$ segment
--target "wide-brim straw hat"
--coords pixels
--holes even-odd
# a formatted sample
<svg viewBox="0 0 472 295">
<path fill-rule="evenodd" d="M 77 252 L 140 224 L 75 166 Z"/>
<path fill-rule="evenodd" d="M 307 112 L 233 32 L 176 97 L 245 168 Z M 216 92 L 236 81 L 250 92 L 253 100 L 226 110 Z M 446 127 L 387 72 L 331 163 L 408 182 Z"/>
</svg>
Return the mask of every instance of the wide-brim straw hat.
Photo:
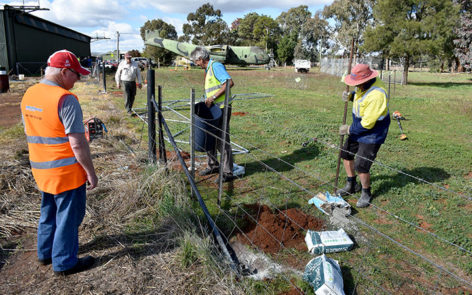
<svg viewBox="0 0 472 295">
<path fill-rule="evenodd" d="M 358 64 L 352 69 L 351 74 L 350 74 L 346 76 L 344 82 L 348 85 L 352 86 L 356 86 L 364 83 L 378 76 L 378 71 L 370 69 L 369 65 L 365 64 Z"/>
</svg>

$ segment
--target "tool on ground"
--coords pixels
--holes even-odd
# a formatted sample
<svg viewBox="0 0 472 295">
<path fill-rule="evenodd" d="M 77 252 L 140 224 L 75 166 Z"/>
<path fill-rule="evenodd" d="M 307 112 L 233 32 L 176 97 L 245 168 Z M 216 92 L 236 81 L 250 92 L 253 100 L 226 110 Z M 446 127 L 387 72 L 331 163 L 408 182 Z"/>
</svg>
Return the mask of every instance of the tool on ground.
<svg viewBox="0 0 472 295">
<path fill-rule="evenodd" d="M 327 215 L 348 216 L 351 214 L 351 208 L 350 204 L 345 201 L 342 197 L 329 194 L 329 192 L 322 193 L 320 192 L 315 196 L 308 201 L 309 204 L 313 204 L 320 210 Z"/>
<path fill-rule="evenodd" d="M 394 113 L 393 111 L 392 117 L 397 120 L 397 122 L 401 132 L 400 139 L 400 140 L 404 140 L 408 139 L 407 135 L 405 134 L 404 133 L 404 132 L 401 125 L 400 120 L 405 120 L 405 118 L 400 112 L 396 111 Z"/>
<path fill-rule="evenodd" d="M 93 139 L 99 138 L 103 138 L 104 134 L 103 132 L 108 133 L 107 129 L 105 125 L 100 119 L 94 117 L 84 121 L 85 133 L 86 138 L 88 142 L 92 142 Z"/>
<path fill-rule="evenodd" d="M 309 143 L 313 142 L 317 142 L 317 138 L 315 137 L 313 138 L 312 138 L 302 143 L 302 147 L 307 147 Z"/>
</svg>

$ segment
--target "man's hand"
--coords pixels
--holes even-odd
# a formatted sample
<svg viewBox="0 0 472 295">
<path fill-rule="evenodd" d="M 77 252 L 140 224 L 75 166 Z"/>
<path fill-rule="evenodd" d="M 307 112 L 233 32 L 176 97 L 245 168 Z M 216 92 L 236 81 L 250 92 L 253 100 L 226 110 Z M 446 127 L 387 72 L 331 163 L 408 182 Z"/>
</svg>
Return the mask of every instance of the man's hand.
<svg viewBox="0 0 472 295">
<path fill-rule="evenodd" d="M 341 125 L 339 128 L 339 134 L 342 135 L 348 135 L 349 133 L 349 131 L 350 125 Z"/>
<path fill-rule="evenodd" d="M 140 83 L 138 83 L 139 90 L 140 89 L 142 88 L 142 84 Z"/>
<path fill-rule="evenodd" d="M 69 133 L 68 136 L 71 147 L 74 154 L 78 162 L 86 172 L 87 183 L 89 184 L 86 190 L 94 189 L 97 185 L 98 181 L 93 164 L 88 143 L 86 140 L 84 133 Z"/>
<path fill-rule="evenodd" d="M 120 89 L 121 87 L 121 85 L 119 84 L 117 84 L 117 88 Z"/>
<path fill-rule="evenodd" d="M 214 95 L 210 97 L 208 97 L 205 99 L 205 103 L 208 108 L 210 108 L 212 104 L 216 98 Z"/>
<path fill-rule="evenodd" d="M 94 172 L 93 175 L 91 175 L 87 174 L 87 183 L 88 185 L 87 190 L 90 190 L 96 187 L 98 183 L 98 178 Z"/>
<path fill-rule="evenodd" d="M 344 91 L 342 95 L 342 99 L 344 102 L 353 101 L 355 92 L 354 91 L 350 92 Z"/>
</svg>

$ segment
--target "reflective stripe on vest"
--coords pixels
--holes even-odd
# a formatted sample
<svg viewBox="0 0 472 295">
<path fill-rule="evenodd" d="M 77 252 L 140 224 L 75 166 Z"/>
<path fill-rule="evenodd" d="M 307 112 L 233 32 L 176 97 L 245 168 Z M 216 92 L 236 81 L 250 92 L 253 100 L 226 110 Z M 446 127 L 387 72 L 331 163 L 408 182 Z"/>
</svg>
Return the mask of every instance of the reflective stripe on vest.
<svg viewBox="0 0 472 295">
<path fill-rule="evenodd" d="M 361 99 L 356 102 L 357 106 L 357 110 L 354 103 L 352 111 L 354 115 L 358 118 L 362 118 L 360 115 L 360 105 L 370 92 L 374 90 L 377 90 L 383 93 L 385 96 L 387 100 L 387 114 L 378 118 L 377 121 L 381 121 L 382 120 L 387 116 L 389 115 L 389 109 L 388 111 L 389 104 L 389 100 L 385 91 L 385 90 L 379 87 L 373 86 L 363 95 Z"/>
<path fill-rule="evenodd" d="M 69 138 L 67 136 L 65 137 L 49 137 L 31 136 L 27 136 L 27 141 L 28 143 L 43 144 L 59 144 L 69 142 Z"/>
<path fill-rule="evenodd" d="M 75 157 L 72 157 L 68 158 L 51 161 L 43 162 L 36 162 L 30 161 L 31 167 L 35 169 L 49 169 L 62 167 L 71 165 L 77 163 L 77 161 Z"/>
<path fill-rule="evenodd" d="M 222 87 L 221 84 L 220 85 L 212 87 L 208 89 L 205 89 L 205 93 L 206 93 L 208 97 L 210 92 L 214 92 Z"/>
</svg>

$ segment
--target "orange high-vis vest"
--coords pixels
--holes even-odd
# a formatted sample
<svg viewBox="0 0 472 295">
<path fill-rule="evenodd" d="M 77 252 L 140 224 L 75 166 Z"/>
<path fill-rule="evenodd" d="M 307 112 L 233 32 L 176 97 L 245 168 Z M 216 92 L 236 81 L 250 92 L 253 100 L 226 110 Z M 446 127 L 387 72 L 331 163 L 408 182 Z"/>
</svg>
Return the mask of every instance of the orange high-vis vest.
<svg viewBox="0 0 472 295">
<path fill-rule="evenodd" d="M 72 95 L 78 99 L 74 94 L 58 86 L 52 86 L 40 83 L 29 88 L 26 92 L 21 103 L 21 110 L 25 126 L 25 131 L 27 138 L 30 162 L 34 178 L 40 191 L 46 192 L 52 194 L 57 194 L 80 187 L 86 182 L 86 173 L 82 166 L 78 163 L 70 145 L 68 137 L 65 132 L 65 128 L 59 118 L 58 112 L 58 108 L 61 97 L 65 95 Z"/>
</svg>

